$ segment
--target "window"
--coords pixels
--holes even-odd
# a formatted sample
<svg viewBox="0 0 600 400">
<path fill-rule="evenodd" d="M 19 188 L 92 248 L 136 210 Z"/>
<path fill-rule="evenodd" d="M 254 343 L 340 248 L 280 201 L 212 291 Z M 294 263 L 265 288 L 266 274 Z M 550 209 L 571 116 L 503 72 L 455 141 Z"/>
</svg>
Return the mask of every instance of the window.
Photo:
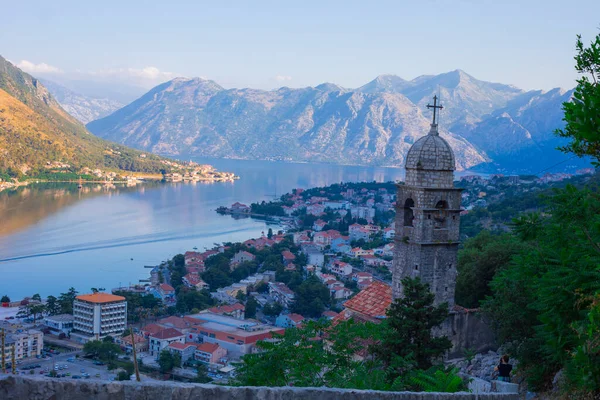
<svg viewBox="0 0 600 400">
<path fill-rule="evenodd" d="M 417 265 L 415 265 L 414 270 L 418 271 L 419 270 L 419 266 Z"/>
<path fill-rule="evenodd" d="M 404 226 L 408 226 L 412 227 L 413 226 L 414 214 L 412 208 L 413 206 L 414 208 L 414 202 L 411 198 L 407 198 L 404 204 Z"/>
</svg>

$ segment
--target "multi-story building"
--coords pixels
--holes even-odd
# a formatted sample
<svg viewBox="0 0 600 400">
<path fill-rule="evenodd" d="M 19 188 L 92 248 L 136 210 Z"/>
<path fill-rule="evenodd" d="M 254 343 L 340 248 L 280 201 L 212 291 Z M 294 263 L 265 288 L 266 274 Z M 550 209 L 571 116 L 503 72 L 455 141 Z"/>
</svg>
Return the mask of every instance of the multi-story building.
<svg viewBox="0 0 600 400">
<path fill-rule="evenodd" d="M 70 314 L 60 314 L 58 315 L 46 316 L 44 319 L 44 324 L 51 330 L 57 332 L 62 332 L 68 335 L 73 329 L 74 316 Z"/>
<path fill-rule="evenodd" d="M 8 362 L 12 357 L 12 348 L 14 345 L 15 351 L 15 359 L 20 360 L 24 358 L 39 356 L 43 348 L 43 333 L 38 330 L 27 330 L 22 332 L 6 334 L 4 347 L 5 359 Z"/>
<path fill-rule="evenodd" d="M 73 331 L 71 334 L 72 338 L 83 343 L 93 340 L 99 340 L 109 335 L 113 336 L 122 334 L 126 328 L 127 320 L 127 303 L 125 297 L 104 293 L 98 292 L 96 293 L 77 296 L 73 304 Z"/>
<path fill-rule="evenodd" d="M 171 344 L 177 342 L 181 343 L 185 343 L 185 334 L 176 329 L 172 328 L 166 328 L 153 334 L 150 334 L 149 339 L 149 349 L 150 355 L 154 356 L 158 358 L 161 352 L 165 349 Z"/>
</svg>

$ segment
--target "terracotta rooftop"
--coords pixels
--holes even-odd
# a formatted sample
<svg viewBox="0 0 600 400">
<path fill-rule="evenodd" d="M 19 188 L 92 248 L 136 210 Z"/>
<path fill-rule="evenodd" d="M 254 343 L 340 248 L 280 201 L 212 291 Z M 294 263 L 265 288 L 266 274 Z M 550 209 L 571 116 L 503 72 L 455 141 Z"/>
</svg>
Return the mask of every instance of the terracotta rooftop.
<svg viewBox="0 0 600 400">
<path fill-rule="evenodd" d="M 243 305 L 239 303 L 235 303 L 231 305 L 223 305 L 215 307 L 208 309 L 209 312 L 217 314 L 230 313 L 235 311 L 238 310 L 244 311 L 245 309 L 244 305 Z"/>
<path fill-rule="evenodd" d="M 298 323 L 304 320 L 304 318 L 303 316 L 299 314 L 292 313 L 287 315 L 288 318 L 296 323 Z"/>
<path fill-rule="evenodd" d="M 206 342 L 196 346 L 198 351 L 209 353 L 211 354 L 215 352 L 219 347 L 219 345 L 215 343 L 210 343 Z"/>
<path fill-rule="evenodd" d="M 371 317 L 383 317 L 386 315 L 386 311 L 392 303 L 392 291 L 391 286 L 378 281 L 376 281 L 361 291 L 355 296 L 349 300 L 344 304 L 345 308 L 358 313 L 364 314 Z"/>
<path fill-rule="evenodd" d="M 141 330 L 148 333 L 150 335 L 157 333 L 164 329 L 164 327 L 156 324 L 150 324 L 145 326 L 141 329 Z"/>
<path fill-rule="evenodd" d="M 169 348 L 171 348 L 179 350 L 183 350 L 189 347 L 197 347 L 193 344 L 189 343 L 173 342 L 168 345 Z"/>
<path fill-rule="evenodd" d="M 165 283 L 163 283 L 159 285 L 161 290 L 166 291 L 172 291 L 176 290 L 170 285 Z"/>
<path fill-rule="evenodd" d="M 176 329 L 172 328 L 166 328 L 156 333 L 149 335 L 152 337 L 159 339 L 168 339 L 180 336 L 183 336 L 183 333 L 182 333 Z"/>
<path fill-rule="evenodd" d="M 190 324 L 183 319 L 183 318 L 175 316 L 169 316 L 158 321 L 158 324 L 165 325 L 169 325 L 172 327 L 179 329 L 183 329 L 188 328 Z"/>
<path fill-rule="evenodd" d="M 121 301 L 126 301 L 125 297 L 110 294 L 101 292 L 96 292 L 96 293 L 81 295 L 75 297 L 79 300 L 100 304 Z"/>
</svg>

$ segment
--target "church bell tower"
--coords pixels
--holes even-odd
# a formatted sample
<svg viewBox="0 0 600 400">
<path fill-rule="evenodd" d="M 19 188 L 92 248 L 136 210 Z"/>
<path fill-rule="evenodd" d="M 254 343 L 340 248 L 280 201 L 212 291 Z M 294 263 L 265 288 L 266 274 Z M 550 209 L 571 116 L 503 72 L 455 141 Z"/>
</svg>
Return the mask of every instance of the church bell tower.
<svg viewBox="0 0 600 400">
<path fill-rule="evenodd" d="M 435 294 L 435 305 L 446 302 L 453 308 L 457 273 L 457 255 L 459 240 L 461 189 L 454 187 L 455 156 L 449 144 L 439 136 L 436 114 L 443 107 L 437 104 L 437 96 L 434 96 L 434 104 L 426 106 L 433 109 L 433 121 L 429 133 L 415 142 L 407 154 L 405 168 L 406 172 L 404 185 L 398 185 L 396 204 L 396 229 L 393 268 L 393 297 L 397 298 L 402 296 L 401 280 L 406 277 L 419 277 L 422 282 L 429 284 L 431 292 Z"/>
</svg>

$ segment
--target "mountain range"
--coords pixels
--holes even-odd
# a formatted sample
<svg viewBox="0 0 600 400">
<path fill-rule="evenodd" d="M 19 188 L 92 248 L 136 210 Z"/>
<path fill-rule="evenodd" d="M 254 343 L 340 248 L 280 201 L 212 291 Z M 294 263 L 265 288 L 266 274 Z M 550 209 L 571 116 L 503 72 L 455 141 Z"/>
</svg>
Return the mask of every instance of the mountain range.
<svg viewBox="0 0 600 400">
<path fill-rule="evenodd" d="M 47 166 L 53 163 L 67 164 L 75 171 L 83 167 L 133 171 L 158 172 L 166 167 L 161 156 L 147 155 L 137 150 L 101 139 L 89 133 L 82 124 L 66 112 L 39 80 L 24 72 L 0 56 L 0 177 L 5 178 L 26 175 L 30 176 L 47 170 Z"/>
<path fill-rule="evenodd" d="M 87 126 L 91 132 L 103 138 L 154 153 L 181 157 L 200 156 L 252 159 L 265 159 L 369 165 L 401 166 L 412 143 L 429 130 L 431 115 L 426 106 L 435 94 L 440 97 L 444 107 L 439 123 L 441 134 L 452 146 L 456 154 L 458 169 L 479 168 L 496 171 L 532 173 L 568 158 L 556 149 L 565 142 L 553 134 L 553 130 L 563 126 L 561 104 L 570 99 L 572 92 L 559 89 L 548 91 L 525 91 L 510 85 L 480 81 L 460 69 L 439 75 L 424 75 L 408 81 L 393 75 L 382 75 L 361 87 L 349 89 L 330 83 L 295 89 L 284 87 L 269 91 L 253 89 L 225 89 L 213 81 L 199 78 L 177 78 L 157 86 L 136 100 L 103 118 L 90 122 Z"/>
</svg>

